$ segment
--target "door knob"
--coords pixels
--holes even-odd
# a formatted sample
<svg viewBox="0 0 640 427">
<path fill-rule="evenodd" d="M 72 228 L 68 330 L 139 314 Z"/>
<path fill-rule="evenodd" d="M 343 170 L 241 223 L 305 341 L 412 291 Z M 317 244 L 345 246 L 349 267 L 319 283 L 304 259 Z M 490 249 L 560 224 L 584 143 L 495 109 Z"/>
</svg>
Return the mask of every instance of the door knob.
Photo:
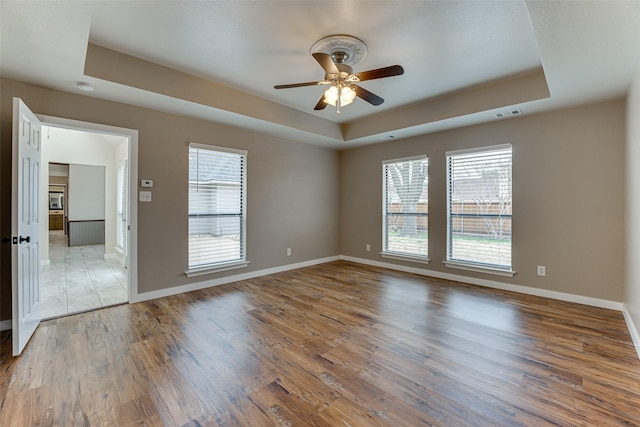
<svg viewBox="0 0 640 427">
<path fill-rule="evenodd" d="M 21 235 L 19 238 L 19 242 L 22 243 L 25 241 L 28 243 L 30 242 L 30 236 L 28 236 L 25 238 L 24 239 Z"/>
<path fill-rule="evenodd" d="M 10 242 L 11 240 L 11 239 L 7 237 L 3 237 L 2 242 L 4 244 L 6 244 Z"/>
</svg>

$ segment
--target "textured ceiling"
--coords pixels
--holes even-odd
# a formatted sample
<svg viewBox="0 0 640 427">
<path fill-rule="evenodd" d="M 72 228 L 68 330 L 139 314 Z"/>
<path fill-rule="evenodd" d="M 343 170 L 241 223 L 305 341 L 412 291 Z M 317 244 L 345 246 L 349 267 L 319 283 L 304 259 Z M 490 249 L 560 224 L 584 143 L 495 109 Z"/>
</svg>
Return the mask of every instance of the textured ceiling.
<svg viewBox="0 0 640 427">
<path fill-rule="evenodd" d="M 101 2 L 57 2 L 3 1 L 0 5 L 1 34 L 0 75 L 65 91 L 77 92 L 76 81 L 91 81 L 96 90 L 86 96 L 109 99 L 252 129 L 310 143 L 339 148 L 386 140 L 390 134 L 398 138 L 496 119 L 495 113 L 520 108 L 524 114 L 623 96 L 640 60 L 640 2 L 408 1 L 313 1 Z M 338 115 L 333 107 L 317 112 L 312 109 L 324 89 L 320 87 L 274 90 L 273 85 L 323 79 L 323 71 L 309 54 L 313 43 L 326 35 L 347 33 L 366 42 L 369 55 L 356 67 L 356 72 L 397 64 L 404 66 L 405 75 L 360 84 L 386 100 L 379 108 L 358 99 Z"/>
</svg>

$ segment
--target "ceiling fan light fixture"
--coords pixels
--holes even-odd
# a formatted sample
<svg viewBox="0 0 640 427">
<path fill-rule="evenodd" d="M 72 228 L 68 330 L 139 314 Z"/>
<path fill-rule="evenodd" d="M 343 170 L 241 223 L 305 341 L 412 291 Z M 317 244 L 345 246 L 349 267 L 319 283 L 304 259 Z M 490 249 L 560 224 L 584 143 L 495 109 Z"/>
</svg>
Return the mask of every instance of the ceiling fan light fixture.
<svg viewBox="0 0 640 427">
<path fill-rule="evenodd" d="M 338 98 L 340 98 L 340 106 L 345 106 L 353 102 L 356 96 L 356 92 L 348 86 L 343 87 L 339 89 L 338 86 L 332 86 L 324 92 L 325 97 L 324 100 L 328 105 L 336 106 L 338 102 Z"/>
</svg>

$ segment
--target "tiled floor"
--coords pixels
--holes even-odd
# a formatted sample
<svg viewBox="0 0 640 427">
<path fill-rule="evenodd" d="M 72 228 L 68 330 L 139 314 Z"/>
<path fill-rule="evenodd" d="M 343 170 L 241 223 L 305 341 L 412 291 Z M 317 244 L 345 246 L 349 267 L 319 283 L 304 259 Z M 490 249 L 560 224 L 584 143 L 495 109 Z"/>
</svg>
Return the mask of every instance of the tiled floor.
<svg viewBox="0 0 640 427">
<path fill-rule="evenodd" d="M 104 259 L 104 245 L 98 245 L 66 247 L 65 237 L 62 231 L 50 231 L 50 264 L 42 267 L 40 282 L 42 306 L 42 318 L 45 319 L 121 303 L 127 302 L 127 272 L 121 265 L 119 259 Z"/>
</svg>

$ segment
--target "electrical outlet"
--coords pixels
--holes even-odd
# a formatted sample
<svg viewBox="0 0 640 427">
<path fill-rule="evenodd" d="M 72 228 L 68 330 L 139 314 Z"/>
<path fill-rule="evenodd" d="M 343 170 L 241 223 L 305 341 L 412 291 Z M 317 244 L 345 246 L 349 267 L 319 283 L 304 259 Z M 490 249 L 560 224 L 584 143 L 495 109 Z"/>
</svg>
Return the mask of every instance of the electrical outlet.
<svg viewBox="0 0 640 427">
<path fill-rule="evenodd" d="M 370 251 L 371 250 L 371 246 L 370 244 L 366 244 L 366 251 Z"/>
<path fill-rule="evenodd" d="M 291 256 L 292 253 L 291 248 L 287 248 L 286 253 L 287 256 Z"/>
<path fill-rule="evenodd" d="M 537 266 L 537 275 L 540 276 L 546 276 L 546 267 L 544 266 Z"/>
</svg>

